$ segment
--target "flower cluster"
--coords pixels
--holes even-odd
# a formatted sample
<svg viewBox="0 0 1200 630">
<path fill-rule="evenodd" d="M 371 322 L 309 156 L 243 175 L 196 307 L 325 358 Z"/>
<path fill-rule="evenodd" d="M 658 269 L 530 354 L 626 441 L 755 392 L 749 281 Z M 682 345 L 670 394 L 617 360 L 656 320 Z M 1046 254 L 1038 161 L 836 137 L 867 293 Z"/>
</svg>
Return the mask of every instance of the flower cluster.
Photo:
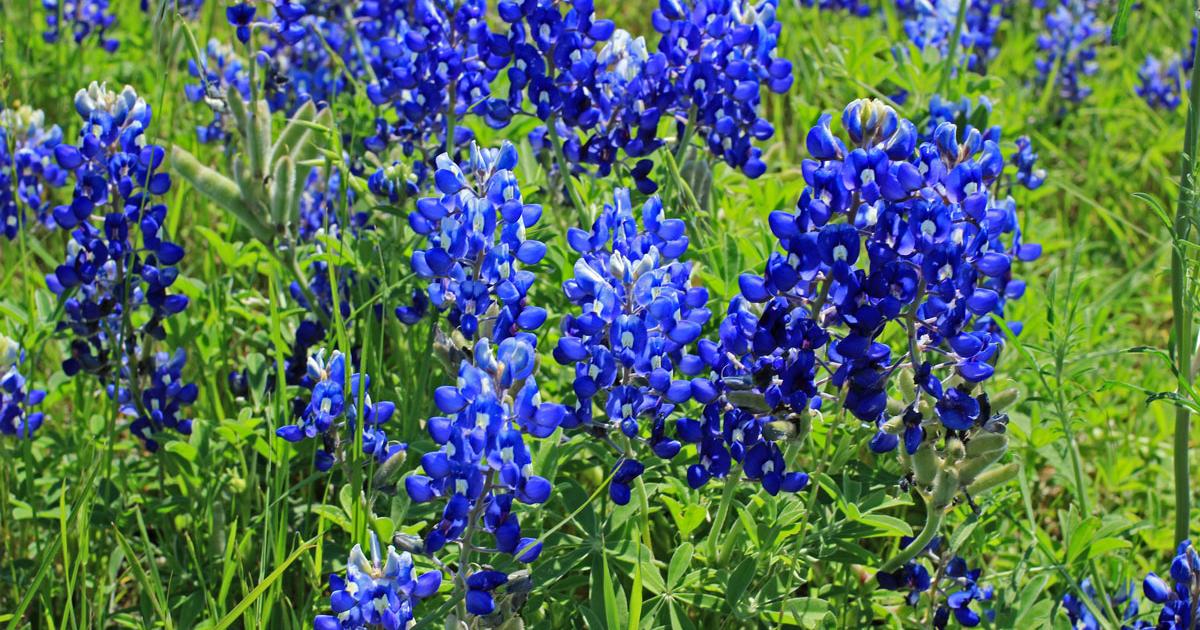
<svg viewBox="0 0 1200 630">
<path fill-rule="evenodd" d="M 379 541 L 375 533 L 370 532 L 371 557 L 369 561 L 359 545 L 355 545 L 348 558 L 345 578 L 330 573 L 329 582 L 333 615 L 318 615 L 314 621 L 314 630 L 356 630 L 373 627 L 396 629 L 407 628 L 414 618 L 414 608 L 421 600 L 436 594 L 442 582 L 442 573 L 437 570 L 415 575 L 412 555 L 407 552 L 397 553 L 393 546 L 388 546 L 386 560 L 382 559 Z"/>
<path fill-rule="evenodd" d="M 872 12 L 871 5 L 867 2 L 863 0 L 799 0 L 800 6 L 815 7 L 823 11 L 844 11 L 858 17 L 868 17 Z"/>
<path fill-rule="evenodd" d="M 1163 605 L 1158 620 L 1157 628 L 1165 630 L 1184 630 L 1200 627 L 1200 611 L 1196 604 L 1200 599 L 1200 555 L 1189 540 L 1184 540 L 1178 546 L 1176 555 L 1172 561 L 1169 572 L 1171 584 L 1153 572 L 1149 573 L 1143 581 L 1143 590 L 1145 595 L 1151 602 Z"/>
<path fill-rule="evenodd" d="M 242 61 L 229 46 L 214 39 L 209 42 L 199 63 L 194 60 L 188 60 L 188 73 L 199 82 L 185 85 L 185 92 L 189 101 L 195 103 L 202 102 L 211 109 L 213 118 L 207 125 L 197 126 L 196 131 L 199 142 L 206 143 L 225 140 L 232 129 L 233 122 L 226 114 L 227 107 L 226 94 L 231 90 L 237 90 L 245 101 L 250 99 L 250 85 L 247 71 Z"/>
<path fill-rule="evenodd" d="M 563 284 L 564 293 L 581 311 L 563 318 L 561 336 L 553 356 L 562 365 L 575 365 L 573 387 L 578 401 L 563 423 L 568 429 L 578 426 L 599 437 L 623 435 L 622 455 L 609 491 L 616 504 L 628 503 L 631 483 L 644 470 L 630 441 L 645 442 L 656 456 L 670 460 L 681 450 L 681 442 L 668 436 L 667 421 L 676 407 L 692 398 L 692 384 L 686 379 L 673 379 L 676 366 L 685 360 L 684 347 L 696 341 L 712 313 L 707 309 L 708 291 L 691 285 L 693 265 L 678 260 L 689 247 L 684 224 L 680 219 L 664 219 L 661 201 L 653 196 L 642 205 L 642 228 L 633 213 L 628 190 L 618 188 L 612 204 L 607 204 L 589 232 L 572 227 L 567 233 L 568 244 L 581 255 L 574 267 L 574 276 Z M 604 418 L 593 416 L 593 401 L 604 408 Z M 694 367 L 701 364 L 696 356 L 686 357 Z M 650 424 L 647 437 L 643 424 Z"/>
<path fill-rule="evenodd" d="M 289 442 L 297 443 L 307 439 L 321 439 L 322 443 L 315 454 L 315 468 L 327 472 L 343 453 L 345 444 L 353 444 L 355 431 L 361 422 L 363 452 L 382 464 L 406 449 L 406 444 L 389 442 L 382 426 L 394 415 L 395 405 L 387 401 L 373 402 L 368 392 L 370 381 L 369 375 L 357 373 L 347 376 L 345 355 L 335 349 L 326 361 L 325 350 L 321 350 L 308 358 L 305 384 L 311 386 L 311 396 L 297 419 L 297 424 L 286 425 L 276 429 L 276 434 Z"/>
<path fill-rule="evenodd" d="M 919 132 L 918 143 L 936 143 L 935 133 L 942 123 L 955 123 L 965 122 L 970 126 L 979 128 L 984 140 L 991 141 L 999 146 L 1001 137 L 1001 130 L 998 126 L 986 127 L 992 111 L 992 104 L 986 96 L 981 96 L 975 101 L 965 97 L 957 101 L 947 101 L 936 95 L 931 100 L 929 106 L 929 116 L 925 125 Z M 1008 161 L 1017 169 L 1014 175 L 1016 183 L 1029 190 L 1035 190 L 1043 184 L 1046 174 L 1044 170 L 1037 167 L 1038 155 L 1033 149 L 1031 140 L 1025 135 L 1015 139 L 1016 149 Z"/>
<path fill-rule="evenodd" d="M 1002 13 L 1006 0 L 896 0 L 898 12 L 904 17 L 903 27 L 906 34 L 919 51 L 931 48 L 937 49 L 944 55 L 948 54 L 950 44 L 956 33 L 958 13 L 963 2 L 967 2 L 958 49 L 965 59 L 968 69 L 981 74 L 986 73 L 987 64 L 997 55 L 996 37 L 1003 19 Z"/>
<path fill-rule="evenodd" d="M 473 346 L 460 348 L 456 385 L 439 387 L 433 398 L 442 415 L 428 419 L 425 426 L 439 449 L 421 456 L 421 473 L 405 478 L 405 490 L 415 503 L 445 501 L 440 520 L 426 533 L 422 547 L 425 554 L 436 554 L 448 544 L 459 543 L 465 550 L 455 583 L 472 615 L 488 615 L 498 610 L 497 589 L 507 584 L 513 593 L 508 573 L 468 564 L 477 532 L 493 536 L 495 552 L 511 555 L 517 562 L 530 563 L 541 553 L 541 542 L 523 535 L 515 503 L 530 505 L 546 502 L 551 492 L 550 482 L 534 473 L 526 436 L 546 438 L 560 426 L 566 413 L 563 405 L 542 402 L 535 376 L 537 337 L 532 333 L 546 320 L 545 310 L 528 305 L 526 293 L 534 274 L 517 266 L 539 262 L 545 246 L 525 238 L 525 229 L 537 223 L 541 208 L 522 203 L 519 185 L 511 169 L 516 165 L 516 150 L 507 142 L 497 151 L 471 147 L 469 159 L 459 166 L 446 155 L 439 156 L 435 182 L 442 195 L 420 200 L 409 222 L 429 239 L 429 246 L 415 253 L 413 263 L 419 275 L 429 280 L 430 301 L 439 308 L 449 308 L 456 335 L 477 339 Z"/>
<path fill-rule="evenodd" d="M 760 150 L 751 143 L 769 139 L 775 130 L 761 115 L 761 94 L 763 84 L 773 93 L 786 93 L 793 81 L 791 61 L 774 56 L 781 25 L 775 20 L 776 0 L 761 0 L 757 5 L 747 0 L 698 0 L 690 9 L 678 0 L 663 0 L 652 16 L 654 27 L 662 35 L 658 50 L 666 57 L 674 102 L 669 111 L 679 122 L 679 136 L 694 134 L 701 138 L 709 151 L 753 179 L 765 172 Z"/>
<path fill-rule="evenodd" d="M 1107 36 L 1107 27 L 1082 0 L 1062 0 L 1052 11 L 1048 11 L 1045 17 L 1045 31 L 1038 36 L 1037 45 L 1042 54 L 1036 61 L 1040 84 L 1046 89 L 1054 89 L 1057 96 L 1071 102 L 1081 102 L 1091 93 L 1091 88 L 1082 82 L 1083 78 L 1095 74 L 1099 68 L 1095 60 L 1097 44 Z M 1053 86 L 1045 85 L 1051 81 L 1055 82 Z"/>
<path fill-rule="evenodd" d="M 162 167 L 164 148 L 143 142 L 143 135 L 151 120 L 151 108 L 128 85 L 119 93 L 95 82 L 77 93 L 74 104 L 84 122 L 79 145 L 59 144 L 53 149 L 58 166 L 70 173 L 75 185 L 70 203 L 52 208 L 55 224 L 71 231 L 64 262 L 45 278 L 49 289 L 64 300 L 65 316 L 58 328 L 73 332 L 70 356 L 62 365 L 68 376 L 87 371 L 111 383 L 115 374 L 120 385 L 108 394 L 130 404 L 140 436 L 144 429 L 170 426 L 186 433 L 191 425 L 160 414 L 143 399 L 156 394 L 154 380 L 177 380 L 183 358 L 160 361 L 151 353 L 150 344 L 165 337 L 164 321 L 187 307 L 188 297 L 168 291 L 179 275 L 176 266 L 185 251 L 166 235 L 167 207 L 155 199 L 169 192 L 172 180 Z M 158 397 L 164 409 L 174 402 L 188 403 L 186 392 L 178 402 L 173 390 Z M 132 313 L 145 307 L 149 314 L 135 318 Z M 147 439 L 147 448 L 155 448 L 156 442 Z"/>
<path fill-rule="evenodd" d="M 46 391 L 28 388 L 26 379 L 18 369 L 25 358 L 24 351 L 16 342 L 4 335 L 0 335 L 0 434 L 14 436 L 20 439 L 30 439 L 44 421 L 44 412 L 31 410 L 38 406 L 46 396 Z"/>
<path fill-rule="evenodd" d="M 1089 600 L 1095 607 L 1099 602 L 1095 587 L 1090 579 L 1086 578 L 1078 585 L 1087 601 L 1072 593 L 1065 594 L 1062 599 L 1062 606 L 1066 612 L 1072 628 L 1076 630 L 1101 630 L 1101 623 L 1088 604 Z M 1140 606 L 1132 583 L 1110 598 L 1110 603 L 1115 611 L 1123 606 L 1121 630 L 1152 630 L 1154 625 L 1144 620 L 1136 620 Z"/>
<path fill-rule="evenodd" d="M 542 214 L 542 206 L 523 203 L 519 184 L 513 172 L 518 157 L 514 147 L 506 141 L 499 150 L 480 149 L 472 143 L 469 159 L 460 168 L 446 153 L 438 157 L 435 183 L 439 196 L 420 199 L 408 218 L 413 231 L 427 238 L 427 246 L 414 250 L 411 265 L 418 276 L 429 281 L 428 296 L 433 307 L 448 312 L 448 321 L 468 339 L 490 338 L 499 343 L 519 332 L 535 330 L 543 324 L 548 314 L 542 308 L 528 305 L 526 297 L 534 279 L 533 273 L 519 266 L 539 263 L 547 252 L 544 242 L 526 238 L 526 230 L 536 225 Z"/>
<path fill-rule="evenodd" d="M 26 210 L 30 210 L 42 225 L 53 226 L 54 222 L 49 210 L 51 205 L 48 189 L 60 187 L 65 184 L 67 172 L 59 167 L 53 158 L 54 150 L 62 141 L 62 132 L 57 125 L 46 127 L 44 112 L 25 106 L 0 110 L 0 233 L 9 240 L 14 239 L 27 221 Z"/>
<path fill-rule="evenodd" d="M 945 561 L 935 579 L 921 562 L 915 560 L 907 563 L 895 572 L 880 572 L 875 576 L 882 589 L 907 592 L 905 599 L 907 604 L 914 607 L 918 605 L 922 593 L 929 592 L 932 597 L 942 596 L 931 620 L 932 626 L 939 629 L 947 627 L 951 617 L 960 625 L 966 627 L 977 627 L 982 621 L 981 612 L 972 606 L 990 601 L 993 596 L 993 587 L 980 585 L 981 569 L 970 569 L 964 559 L 958 556 L 949 557 L 937 555 L 942 542 L 940 538 L 933 540 L 925 550 L 925 556 L 938 567 Z M 982 613 L 991 620 L 994 616 L 994 611 L 986 610 Z"/>
<path fill-rule="evenodd" d="M 1138 72 L 1139 84 L 1134 90 L 1151 108 L 1175 110 L 1181 102 L 1181 93 L 1185 86 L 1190 85 L 1190 81 L 1187 77 L 1191 70 L 1194 61 L 1197 42 L 1197 30 L 1193 28 L 1189 51 L 1183 56 L 1175 55 L 1163 61 L 1152 55 L 1148 55 Z"/>
<path fill-rule="evenodd" d="M 103 49 L 111 54 L 119 48 L 120 41 L 108 35 L 116 21 L 116 16 L 111 13 L 109 0 L 42 0 L 42 5 L 46 13 L 47 30 L 43 32 L 43 38 L 48 43 L 55 43 L 59 40 L 64 29 L 68 30 L 74 41 L 79 44 L 94 34 Z"/>
</svg>

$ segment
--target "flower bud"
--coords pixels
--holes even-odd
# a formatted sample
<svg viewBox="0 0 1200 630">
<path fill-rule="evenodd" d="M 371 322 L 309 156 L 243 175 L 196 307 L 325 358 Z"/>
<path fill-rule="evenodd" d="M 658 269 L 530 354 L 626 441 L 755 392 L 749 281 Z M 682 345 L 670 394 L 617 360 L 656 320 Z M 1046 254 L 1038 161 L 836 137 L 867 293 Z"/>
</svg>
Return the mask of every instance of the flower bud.
<svg viewBox="0 0 1200 630">
<path fill-rule="evenodd" d="M 732 391 L 727 394 L 728 401 L 738 407 L 753 412 L 765 412 L 770 411 L 770 407 L 767 403 L 764 396 L 760 393 L 752 391 Z"/>
<path fill-rule="evenodd" d="M 898 435 L 902 434 L 905 428 L 904 419 L 902 415 L 897 415 L 888 420 L 881 428 L 882 431 L 891 435 Z"/>
<path fill-rule="evenodd" d="M 962 441 L 956 438 L 946 438 L 945 457 L 947 463 L 955 463 L 963 459 L 965 455 L 965 449 Z"/>
<path fill-rule="evenodd" d="M 789 440 L 795 437 L 797 433 L 795 425 L 786 420 L 777 420 L 766 424 L 763 428 L 763 437 L 768 440 L 773 441 Z"/>
</svg>

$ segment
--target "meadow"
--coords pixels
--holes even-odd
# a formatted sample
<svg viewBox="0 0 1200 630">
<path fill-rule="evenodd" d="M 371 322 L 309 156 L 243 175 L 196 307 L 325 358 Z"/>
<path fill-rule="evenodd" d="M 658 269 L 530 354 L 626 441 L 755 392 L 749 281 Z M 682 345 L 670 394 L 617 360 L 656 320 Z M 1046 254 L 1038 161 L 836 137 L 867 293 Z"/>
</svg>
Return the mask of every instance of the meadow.
<svg viewBox="0 0 1200 630">
<path fill-rule="evenodd" d="M 10 628 L 388 628 L 1200 628 L 1196 431 L 1200 413 L 1200 196 L 1193 191 L 1200 143 L 1200 83 L 1192 85 L 1200 7 L 1190 0 L 256 0 L 0 0 L 0 623 Z"/>
</svg>

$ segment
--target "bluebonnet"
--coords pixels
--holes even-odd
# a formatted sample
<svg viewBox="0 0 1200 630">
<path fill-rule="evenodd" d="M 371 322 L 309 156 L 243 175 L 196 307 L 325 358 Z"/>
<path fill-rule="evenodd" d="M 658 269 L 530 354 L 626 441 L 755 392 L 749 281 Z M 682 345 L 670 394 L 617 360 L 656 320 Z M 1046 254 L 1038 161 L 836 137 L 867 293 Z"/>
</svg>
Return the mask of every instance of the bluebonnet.
<svg viewBox="0 0 1200 630">
<path fill-rule="evenodd" d="M 920 51 L 929 48 L 937 49 L 944 55 L 948 54 L 950 43 L 956 33 L 957 17 L 962 2 L 968 2 L 957 50 L 966 62 L 968 69 L 981 74 L 986 73 L 987 64 L 994 58 L 998 51 L 996 38 L 1003 19 L 1003 11 L 1007 0 L 896 0 L 897 10 L 904 18 L 903 27 L 907 36 Z"/>
<path fill-rule="evenodd" d="M 1200 597 L 1200 555 L 1189 540 L 1184 540 L 1178 545 L 1176 555 L 1173 559 L 1167 576 L 1170 582 L 1153 572 L 1149 573 L 1143 581 L 1143 592 L 1151 602 L 1162 605 L 1156 628 L 1163 630 L 1185 630 L 1200 627 L 1200 615 L 1196 603 Z"/>
<path fill-rule="evenodd" d="M 111 12 L 109 0 L 42 0 L 42 6 L 46 13 L 47 30 L 43 32 L 43 39 L 50 44 L 58 42 L 65 28 L 76 43 L 80 44 L 94 34 L 103 49 L 111 54 L 119 48 L 120 41 L 109 34 L 116 21 L 115 15 Z"/>
<path fill-rule="evenodd" d="M 815 7 L 823 11 L 844 11 L 859 17 L 867 17 L 872 13 L 871 5 L 863 0 L 799 0 L 800 6 Z"/>
<path fill-rule="evenodd" d="M 1083 83 L 1083 79 L 1096 73 L 1099 68 L 1095 60 L 1097 44 L 1107 36 L 1107 27 L 1097 17 L 1093 9 L 1080 0 L 1063 0 L 1052 10 L 1047 12 L 1045 18 L 1045 31 L 1038 36 L 1037 44 L 1041 54 L 1036 61 L 1040 84 L 1046 89 L 1054 90 L 1056 96 L 1071 102 L 1081 102 L 1091 93 L 1091 88 Z M 1046 86 L 1053 74 L 1054 85 Z"/>
<path fill-rule="evenodd" d="M 952 123 L 963 128 L 963 137 L 970 135 L 970 130 L 976 127 L 984 140 L 1000 144 L 1002 130 L 997 126 L 987 126 L 992 110 L 992 104 L 986 96 L 981 96 L 975 101 L 965 97 L 955 101 L 948 101 L 935 94 L 929 103 L 929 117 L 919 132 L 918 143 L 927 143 L 936 142 L 934 135 L 941 123 Z M 1030 190 L 1035 190 L 1041 186 L 1045 178 L 1045 171 L 1037 166 L 1039 158 L 1028 136 L 1022 136 L 1015 140 L 1016 150 L 1011 155 L 1009 161 L 1015 168 L 1014 176 L 1016 183 Z"/>
<path fill-rule="evenodd" d="M 26 379 L 20 371 L 20 366 L 25 358 L 24 350 L 13 340 L 0 334 L 0 434 L 16 437 L 20 439 L 31 439 L 42 424 L 45 417 L 43 412 L 34 410 L 44 399 L 47 393 L 43 390 L 30 388 Z"/>
<path fill-rule="evenodd" d="M 212 119 L 210 123 L 196 127 L 197 137 L 201 143 L 206 143 L 225 140 L 233 129 L 234 122 L 226 114 L 227 106 L 226 96 L 229 90 L 235 90 L 247 101 L 251 99 L 249 76 L 243 62 L 230 47 L 214 39 L 208 43 L 201 60 L 188 60 L 188 71 L 191 76 L 198 79 L 198 83 L 184 85 L 188 101 L 195 103 L 202 102 L 212 110 Z"/>
<path fill-rule="evenodd" d="M 368 392 L 371 377 L 362 373 L 347 374 L 346 356 L 335 350 L 327 358 L 323 349 L 307 359 L 307 380 L 303 383 L 311 389 L 311 395 L 297 418 L 297 423 L 283 426 L 276 430 L 276 434 L 289 442 L 296 443 L 308 439 L 321 439 L 321 445 L 315 454 L 315 464 L 318 470 L 327 471 L 337 461 L 347 459 L 343 445 L 355 443 L 354 431 L 361 426 L 363 452 L 382 464 L 408 447 L 404 443 L 390 443 L 382 427 L 395 413 L 394 403 L 387 401 L 373 401 Z"/>
<path fill-rule="evenodd" d="M 165 429 L 171 429 L 183 435 L 190 435 L 193 421 L 185 416 L 184 408 L 195 402 L 199 392 L 195 384 L 183 383 L 182 370 L 186 361 L 186 352 L 178 348 L 173 355 L 163 352 L 156 353 L 152 364 L 147 366 L 148 383 L 141 385 L 140 404 L 135 404 L 131 397 L 139 394 L 126 388 L 121 389 L 117 399 L 122 403 L 122 412 L 134 418 L 130 428 L 131 432 L 145 443 L 149 451 L 157 450 L 158 444 L 153 435 Z"/>
<path fill-rule="evenodd" d="M 442 581 L 442 573 L 436 570 L 417 574 L 411 554 L 406 551 L 398 553 L 392 545 L 388 546 L 386 557 L 382 557 L 379 541 L 375 533 L 370 532 L 370 560 L 358 545 L 354 546 L 347 561 L 345 577 L 335 574 L 329 575 L 330 602 L 334 615 L 318 615 L 314 621 L 314 630 L 356 630 L 372 628 L 399 630 L 408 627 L 414 618 L 414 610 L 419 602 L 437 593 Z"/>
<path fill-rule="evenodd" d="M 428 280 L 428 300 L 435 309 L 447 312 L 449 322 L 467 338 L 488 337 L 499 343 L 521 331 L 531 331 L 541 326 L 547 315 L 545 309 L 528 305 L 527 295 L 534 279 L 533 273 L 520 267 L 539 263 L 547 251 L 544 243 L 527 237 L 526 231 L 536 225 L 543 212 L 539 205 L 524 203 L 519 184 L 512 170 L 518 161 L 513 145 L 505 142 L 499 150 L 482 149 L 472 145 L 461 169 L 446 153 L 438 157 L 434 180 L 439 196 L 420 199 L 408 218 L 413 231 L 425 237 L 426 243 L 413 251 L 412 268 L 421 279 Z"/>
<path fill-rule="evenodd" d="M 363 72 L 362 62 L 353 53 L 352 24 L 347 22 L 342 3 L 319 0 L 307 0 L 300 2 L 277 0 L 269 16 L 259 23 L 269 36 L 258 57 L 260 63 L 266 69 L 265 97 L 273 111 L 293 112 L 306 102 L 311 101 L 321 107 L 348 89 L 350 81 L 341 71 L 341 64 L 346 63 L 350 72 Z"/>
<path fill-rule="evenodd" d="M 62 132 L 57 125 L 47 126 L 43 112 L 23 105 L 12 108 L 0 110 L 0 232 L 9 240 L 16 238 L 20 230 L 28 221 L 26 209 L 43 225 L 54 227 L 51 209 L 50 189 L 64 186 L 68 173 L 59 167 L 53 158 L 55 147 L 62 142 Z"/>
<path fill-rule="evenodd" d="M 1140 605 L 1132 583 L 1111 598 L 1112 607 L 1119 610 L 1123 606 L 1121 630 L 1151 630 L 1155 626 L 1148 621 L 1135 619 L 1139 614 Z M 1063 596 L 1062 605 L 1067 614 L 1072 627 L 1076 630 L 1098 630 L 1102 627 L 1100 622 L 1086 602 L 1071 591 Z M 1098 605 L 1098 597 L 1095 587 L 1088 577 L 1080 582 L 1079 589 L 1094 605 Z"/>
<path fill-rule="evenodd" d="M 697 0 L 691 8 L 678 0 L 663 0 L 651 19 L 660 35 L 659 50 L 666 58 L 672 91 L 676 99 L 670 111 L 678 122 L 679 136 L 686 136 L 689 130 L 702 140 L 708 151 L 753 179 L 766 171 L 761 152 L 752 142 L 767 140 L 774 134 L 773 126 L 761 116 L 762 86 L 775 93 L 787 92 L 793 81 L 791 62 L 774 54 L 781 26 L 775 18 L 776 0 L 761 0 L 757 4 L 744 0 Z"/>
<path fill-rule="evenodd" d="M 225 12 L 227 20 L 235 29 L 238 40 L 244 44 L 248 44 L 252 34 L 251 27 L 257 10 L 253 2 L 239 2 L 226 7 Z"/>
<path fill-rule="evenodd" d="M 1139 84 L 1135 88 L 1136 93 L 1152 108 L 1172 110 L 1176 109 L 1182 101 L 1180 97 L 1184 80 L 1181 59 L 1177 58 L 1166 61 L 1162 61 L 1152 55 L 1148 55 L 1138 71 Z"/>
<path fill-rule="evenodd" d="M 95 374 L 110 384 L 109 393 L 136 413 L 139 436 L 144 428 L 173 427 L 185 433 L 191 424 L 176 420 L 174 412 L 160 419 L 138 393 L 149 394 L 156 380 L 169 376 L 177 381 L 183 359 L 159 360 L 150 345 L 165 338 L 164 322 L 187 307 L 188 297 L 169 291 L 178 276 L 177 266 L 185 251 L 165 233 L 167 207 L 156 199 L 170 191 L 171 179 L 162 167 L 164 149 L 144 142 L 143 135 L 151 120 L 151 108 L 128 85 L 119 93 L 95 82 L 77 93 L 74 106 L 85 122 L 78 145 L 60 144 L 53 149 L 57 164 L 70 173 L 75 185 L 70 203 L 53 207 L 52 214 L 58 227 L 71 230 L 66 246 L 66 259 L 45 280 L 51 291 L 63 299 L 65 315 L 58 329 L 72 333 L 70 356 L 62 364 L 68 376 L 83 372 Z M 173 391 L 156 399 L 165 409 L 174 402 L 187 403 L 188 394 L 178 401 Z M 153 450 L 158 443 L 147 437 L 145 445 Z M 132 317 L 133 310 L 148 310 L 144 316 Z"/>
<path fill-rule="evenodd" d="M 433 400 L 443 415 L 430 418 L 425 426 L 438 449 L 421 456 L 422 473 L 407 476 L 404 488 L 415 503 L 445 501 L 441 517 L 425 535 L 423 550 L 432 555 L 451 543 L 460 543 L 467 549 L 456 582 L 470 614 L 487 615 L 497 609 L 495 590 L 509 582 L 508 574 L 490 569 L 468 570 L 475 532 L 482 531 L 494 537 L 496 552 L 508 554 L 523 563 L 533 562 L 541 552 L 541 542 L 523 535 L 515 503 L 534 505 L 547 501 L 552 489 L 548 480 L 535 474 L 526 437 L 545 438 L 556 432 L 566 413 L 562 405 L 543 402 L 535 377 L 537 337 L 531 333 L 545 321 L 545 310 L 528 305 L 526 293 L 534 274 L 517 266 L 536 263 L 544 254 L 544 245 L 525 238 L 525 228 L 536 224 L 541 208 L 524 204 L 512 169 L 516 162 L 516 150 L 506 142 L 498 151 L 472 147 L 461 168 L 445 154 L 439 157 L 435 181 L 442 196 L 421 199 L 409 221 L 429 239 L 428 247 L 415 251 L 413 262 L 418 275 L 430 281 L 429 293 L 436 308 L 451 309 L 450 322 L 463 337 L 477 339 L 457 365 L 457 383 L 436 389 Z"/>
<path fill-rule="evenodd" d="M 697 340 L 710 315 L 707 290 L 692 285 L 693 264 L 679 260 L 689 247 L 683 220 L 664 218 L 661 200 L 651 196 L 641 207 L 641 227 L 634 215 L 628 189 L 617 189 L 612 203 L 606 205 L 589 232 L 571 227 L 566 240 L 579 255 L 573 276 L 562 285 L 568 299 L 580 309 L 578 314 L 565 316 L 554 357 L 562 365 L 575 365 L 573 388 L 579 402 L 564 421 L 564 427 L 579 427 L 597 436 L 617 436 L 624 444 L 645 443 L 656 456 L 670 460 L 680 451 L 681 443 L 668 435 L 668 420 L 676 408 L 692 398 L 690 378 L 675 378 L 676 367 L 684 358 L 684 349 Z M 622 455 L 610 486 L 610 495 L 620 505 L 630 500 L 630 484 L 645 470 L 635 450 L 619 446 Z M 593 401 L 604 407 L 604 418 L 594 417 Z"/>
<path fill-rule="evenodd" d="M 978 606 L 993 599 L 993 588 L 980 584 L 981 569 L 970 569 L 962 557 L 941 553 L 942 539 L 937 537 L 924 549 L 924 556 L 938 568 L 932 577 L 930 570 L 917 560 L 910 561 L 894 572 L 879 572 L 876 576 L 881 588 L 889 590 L 906 591 L 905 602 L 914 608 L 919 604 L 921 595 L 927 592 L 937 599 L 938 605 L 931 620 L 932 626 L 939 629 L 947 627 L 952 617 L 958 625 L 965 627 L 977 627 L 983 619 Z M 986 610 L 982 613 L 990 619 L 994 618 L 994 610 Z"/>
</svg>

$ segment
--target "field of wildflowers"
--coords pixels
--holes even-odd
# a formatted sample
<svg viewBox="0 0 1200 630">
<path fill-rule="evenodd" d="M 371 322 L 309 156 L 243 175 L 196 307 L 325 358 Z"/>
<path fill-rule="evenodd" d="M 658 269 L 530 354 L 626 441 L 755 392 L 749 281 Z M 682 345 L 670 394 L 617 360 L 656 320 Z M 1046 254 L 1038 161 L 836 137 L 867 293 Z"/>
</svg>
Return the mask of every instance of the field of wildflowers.
<svg viewBox="0 0 1200 630">
<path fill-rule="evenodd" d="M 793 628 L 1200 629 L 1199 479 L 1200 365 L 1200 82 L 1193 84 L 1200 5 L 1183 0 L 0 0 L 0 624 L 10 629 Z"/>
</svg>

